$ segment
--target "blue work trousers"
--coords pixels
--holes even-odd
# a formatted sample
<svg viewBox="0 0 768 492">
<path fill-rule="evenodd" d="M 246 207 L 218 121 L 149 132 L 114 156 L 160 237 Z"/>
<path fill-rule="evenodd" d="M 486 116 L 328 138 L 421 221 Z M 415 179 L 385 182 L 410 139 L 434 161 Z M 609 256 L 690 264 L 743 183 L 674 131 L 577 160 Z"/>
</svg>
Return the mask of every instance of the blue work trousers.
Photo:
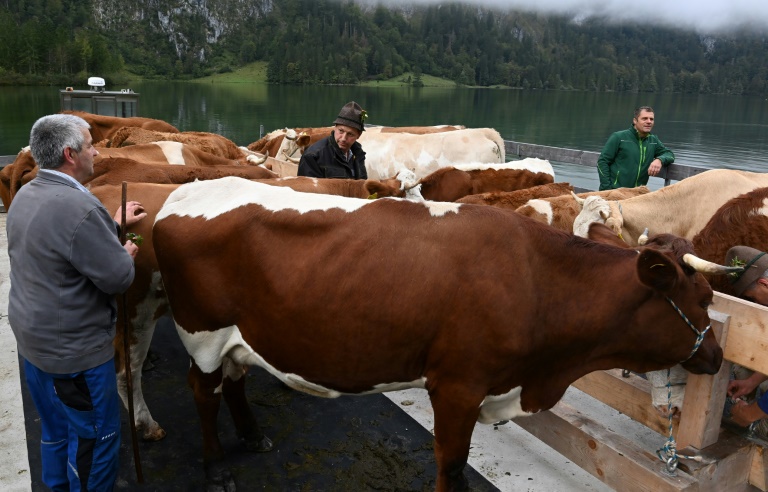
<svg viewBox="0 0 768 492">
<path fill-rule="evenodd" d="M 88 370 L 70 374 L 53 374 L 42 371 L 24 359 L 25 375 L 30 392 L 39 413 L 42 426 L 41 441 L 41 452 L 44 483 L 55 492 L 112 491 L 116 480 L 119 466 L 120 428 L 120 403 L 117 391 L 115 369 L 113 360 Z"/>
</svg>

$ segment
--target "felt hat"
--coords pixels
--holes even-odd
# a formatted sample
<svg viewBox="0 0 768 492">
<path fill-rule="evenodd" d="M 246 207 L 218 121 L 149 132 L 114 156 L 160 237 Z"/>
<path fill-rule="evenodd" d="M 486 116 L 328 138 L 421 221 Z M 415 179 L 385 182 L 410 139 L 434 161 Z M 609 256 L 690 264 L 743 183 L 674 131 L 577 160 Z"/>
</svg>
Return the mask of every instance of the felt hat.
<svg viewBox="0 0 768 492">
<path fill-rule="evenodd" d="M 735 296 L 741 296 L 746 289 L 754 282 L 764 275 L 768 267 L 768 254 L 762 251 L 746 246 L 734 246 L 727 251 L 725 266 L 743 266 L 745 270 L 741 273 L 733 273 L 729 274 L 729 279 L 732 285 Z"/>
<path fill-rule="evenodd" d="M 361 132 L 365 130 L 364 125 L 365 118 L 367 117 L 367 113 L 362 109 L 360 105 L 353 101 L 344 105 L 334 123 L 334 125 L 339 124 L 354 128 Z"/>
</svg>

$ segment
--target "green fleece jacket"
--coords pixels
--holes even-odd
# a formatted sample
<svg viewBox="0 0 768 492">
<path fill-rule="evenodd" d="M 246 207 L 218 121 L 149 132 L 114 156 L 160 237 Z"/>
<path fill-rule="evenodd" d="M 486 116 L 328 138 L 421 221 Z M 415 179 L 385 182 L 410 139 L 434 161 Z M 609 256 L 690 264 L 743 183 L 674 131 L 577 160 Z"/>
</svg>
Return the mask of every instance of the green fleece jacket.
<svg viewBox="0 0 768 492">
<path fill-rule="evenodd" d="M 607 141 L 598 159 L 598 169 L 600 184 L 599 190 L 606 190 L 624 187 L 636 187 L 646 185 L 649 179 L 648 170 L 651 162 L 657 158 L 661 161 L 663 168 L 674 162 L 674 154 L 664 146 L 662 142 L 653 133 L 641 139 L 636 129 L 632 126 L 627 130 L 619 131 L 612 134 Z"/>
</svg>

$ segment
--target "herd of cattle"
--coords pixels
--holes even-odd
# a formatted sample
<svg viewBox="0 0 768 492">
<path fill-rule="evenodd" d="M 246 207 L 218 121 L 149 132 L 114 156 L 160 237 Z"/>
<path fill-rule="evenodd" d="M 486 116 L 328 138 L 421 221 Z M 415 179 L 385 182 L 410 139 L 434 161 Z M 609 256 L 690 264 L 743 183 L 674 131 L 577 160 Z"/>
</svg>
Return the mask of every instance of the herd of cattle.
<svg viewBox="0 0 768 492">
<path fill-rule="evenodd" d="M 551 408 L 574 380 L 595 370 L 619 367 L 645 373 L 679 363 L 690 372 L 716 373 L 723 353 L 710 332 L 692 356 L 695 332 L 710 324 L 706 309 L 713 294 L 701 274 L 718 290 L 729 293 L 721 264 L 728 248 L 739 243 L 768 250 L 768 174 L 713 169 L 652 193 L 645 187 L 576 194 L 568 183 L 555 183 L 552 166 L 536 159 L 505 163 L 504 144 L 497 131 L 450 126 L 369 129 L 359 138 L 367 154 L 368 180 L 328 180 L 280 175 L 276 170 L 292 169 L 303 148 L 330 134 L 331 128 L 278 130 L 243 148 L 217 134 L 179 131 L 165 122 L 144 118 L 113 118 L 77 113 L 89 122 L 99 152 L 88 187 L 113 215 L 121 202 L 121 182 L 128 182 L 128 199 L 141 202 L 149 216 L 129 230 L 146 238 L 136 259 L 136 280 L 125 295 L 132 349 L 133 395 L 136 423 L 146 441 L 165 437 L 142 396 L 141 375 L 157 319 L 171 313 L 192 362 L 188 377 L 202 421 L 206 478 L 213 489 L 231 487 L 219 465 L 223 455 L 214 419 L 223 393 L 240 435 L 256 450 L 270 447 L 244 399 L 243 376 L 248 365 L 259 365 L 295 389 L 326 397 L 419 387 L 428 389 L 434 411 L 438 491 L 464 488 L 463 474 L 475 421 L 490 423 Z M 15 161 L 0 172 L 0 194 L 7 211 L 16 192 L 37 173 L 29 149 L 23 149 Z M 122 346 L 125 329 L 120 315 L 116 343 L 121 397 L 127 402 Z M 639 233 L 646 228 L 656 235 L 639 247 Z M 689 327 L 667 301 L 678 307 L 694 325 Z"/>
</svg>

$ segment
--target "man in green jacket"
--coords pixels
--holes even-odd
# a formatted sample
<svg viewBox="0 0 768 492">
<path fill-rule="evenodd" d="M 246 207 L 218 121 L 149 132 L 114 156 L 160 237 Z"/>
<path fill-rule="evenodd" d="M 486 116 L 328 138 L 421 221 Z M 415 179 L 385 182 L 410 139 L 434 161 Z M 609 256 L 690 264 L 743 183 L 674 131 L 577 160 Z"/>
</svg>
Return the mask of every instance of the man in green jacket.
<svg viewBox="0 0 768 492">
<path fill-rule="evenodd" d="M 606 190 L 627 187 L 636 187 L 646 185 L 650 176 L 658 175 L 662 167 L 674 163 L 674 154 L 663 145 L 656 135 L 650 133 L 654 124 L 654 110 L 648 106 L 641 106 L 634 111 L 633 126 L 628 129 L 613 133 L 608 139 L 598 159 L 598 169 L 600 184 L 599 190 Z"/>
</svg>

